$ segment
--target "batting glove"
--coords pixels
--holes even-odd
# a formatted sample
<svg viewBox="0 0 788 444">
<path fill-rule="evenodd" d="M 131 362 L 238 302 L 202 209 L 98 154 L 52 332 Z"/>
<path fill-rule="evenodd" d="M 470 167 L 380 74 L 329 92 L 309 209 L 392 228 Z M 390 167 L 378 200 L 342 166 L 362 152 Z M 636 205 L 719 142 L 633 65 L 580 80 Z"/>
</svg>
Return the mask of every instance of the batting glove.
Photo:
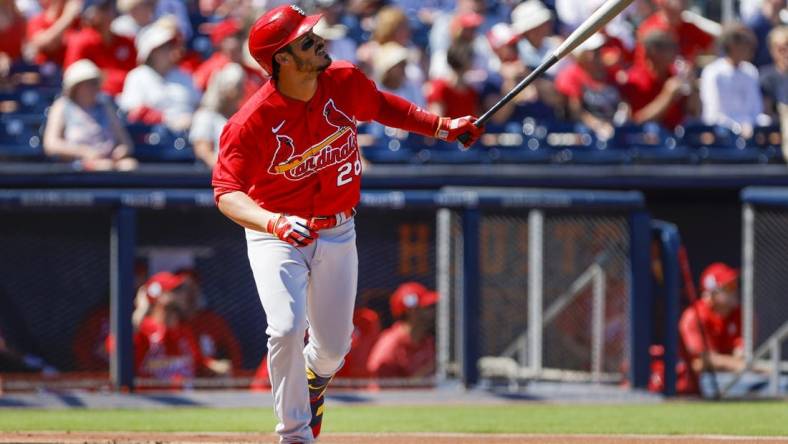
<svg viewBox="0 0 788 444">
<path fill-rule="evenodd" d="M 280 214 L 268 220 L 267 229 L 268 232 L 276 236 L 283 241 L 295 247 L 304 247 L 310 245 L 319 235 L 309 228 L 307 220 L 296 216 Z"/>
<path fill-rule="evenodd" d="M 464 116 L 464 117 L 452 119 L 441 116 L 438 126 L 436 130 L 435 137 L 445 141 L 451 142 L 455 141 L 463 134 L 468 133 L 469 137 L 466 141 L 461 143 L 466 149 L 473 145 L 484 132 L 484 127 L 477 127 L 473 122 L 477 119 L 473 116 Z"/>
</svg>

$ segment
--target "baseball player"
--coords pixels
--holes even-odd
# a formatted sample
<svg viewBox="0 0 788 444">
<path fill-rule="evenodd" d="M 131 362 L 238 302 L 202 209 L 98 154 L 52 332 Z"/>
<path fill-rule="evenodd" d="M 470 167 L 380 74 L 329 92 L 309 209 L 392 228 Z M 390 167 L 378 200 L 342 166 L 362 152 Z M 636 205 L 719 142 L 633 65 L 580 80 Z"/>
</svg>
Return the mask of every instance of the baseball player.
<svg viewBox="0 0 788 444">
<path fill-rule="evenodd" d="M 282 443 L 312 443 L 320 432 L 326 386 L 341 365 L 351 343 L 358 263 L 353 215 L 360 196 L 361 159 L 357 142 L 357 122 L 374 120 L 388 126 L 452 141 L 469 132 L 468 147 L 482 134 L 471 116 L 453 119 L 436 116 L 395 95 L 379 91 L 371 80 L 349 62 L 332 62 L 323 39 L 311 32 L 321 15 L 306 16 L 299 7 L 284 5 L 270 10 L 256 21 L 249 34 L 249 50 L 257 62 L 272 75 L 272 80 L 258 90 L 227 123 L 220 139 L 220 151 L 212 182 L 219 211 L 245 228 L 250 265 L 267 320 L 269 371 L 278 423 L 276 430 Z M 309 340 L 304 347 L 304 334 L 308 325 Z"/>
</svg>

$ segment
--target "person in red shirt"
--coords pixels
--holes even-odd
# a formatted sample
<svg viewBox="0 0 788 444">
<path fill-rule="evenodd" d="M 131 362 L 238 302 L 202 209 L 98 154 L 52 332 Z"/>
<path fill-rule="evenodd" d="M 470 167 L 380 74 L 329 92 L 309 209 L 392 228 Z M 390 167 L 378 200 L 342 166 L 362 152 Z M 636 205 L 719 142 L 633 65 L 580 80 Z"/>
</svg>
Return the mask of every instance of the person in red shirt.
<svg viewBox="0 0 788 444">
<path fill-rule="evenodd" d="M 264 13 L 250 29 L 249 52 L 271 77 L 230 119 L 221 134 L 219 157 L 211 179 L 219 211 L 246 229 L 247 253 L 267 321 L 269 361 L 278 431 L 283 442 L 312 442 L 320 433 L 324 409 L 325 389 L 351 346 L 353 309 L 357 290 L 358 257 L 355 240 L 354 207 L 359 203 L 362 166 L 357 136 L 357 122 L 374 120 L 384 125 L 452 142 L 467 133 L 466 148 L 475 142 L 484 130 L 474 125 L 472 115 L 454 119 L 431 114 L 398 96 L 378 90 L 375 83 L 349 62 L 332 62 L 323 39 L 311 32 L 321 15 L 308 16 L 296 5 L 282 5 Z M 308 324 L 309 340 L 304 348 L 303 337 Z"/>
<path fill-rule="evenodd" d="M 428 85 L 426 97 L 429 109 L 434 113 L 451 117 L 459 117 L 465 115 L 473 115 L 478 113 L 479 99 L 479 93 L 465 82 L 464 76 L 472 66 L 473 60 L 473 50 L 470 44 L 457 40 L 447 51 L 447 61 L 452 73 L 449 77 L 433 79 Z"/>
<path fill-rule="evenodd" d="M 135 366 L 137 376 L 159 379 L 178 385 L 199 375 L 226 374 L 230 368 L 229 362 L 214 360 L 202 354 L 193 331 L 184 320 L 184 303 L 186 294 L 185 278 L 169 272 L 160 272 L 153 275 L 145 284 L 146 293 L 150 307 L 148 313 L 142 320 L 134 336 Z"/>
<path fill-rule="evenodd" d="M 399 286 L 390 299 L 390 311 L 396 321 L 392 326 L 382 332 L 369 357 L 367 368 L 371 375 L 382 378 L 393 377 L 424 377 L 434 374 L 436 361 L 435 336 L 435 306 L 439 295 L 416 282 L 408 282 Z"/>
<path fill-rule="evenodd" d="M 653 31 L 644 38 L 645 57 L 639 60 L 629 69 L 620 73 L 616 79 L 619 83 L 621 92 L 631 108 L 633 122 L 638 124 L 651 121 L 658 122 L 668 129 L 672 129 L 683 122 L 687 117 L 697 115 L 699 110 L 699 99 L 694 75 L 690 69 L 679 70 L 675 64 L 677 47 L 671 36 L 661 31 Z"/>
<path fill-rule="evenodd" d="M 2 78 L 8 75 L 12 63 L 22 59 L 22 46 L 25 35 L 26 23 L 25 19 L 16 6 L 15 1 L 4 1 L 0 3 L 0 33 L 3 37 L 0 41 L 0 82 L 2 82 Z"/>
<path fill-rule="evenodd" d="M 109 29 L 116 15 L 114 0 L 87 0 L 82 15 L 82 29 L 73 35 L 67 43 L 64 61 L 64 68 L 81 59 L 88 59 L 95 63 L 102 71 L 104 80 L 102 86 L 102 90 L 111 96 L 116 96 L 122 91 L 125 78 L 128 72 L 136 67 L 136 52 L 134 41 L 127 37 L 117 35 Z"/>
<path fill-rule="evenodd" d="M 699 394 L 698 375 L 702 372 L 711 370 L 733 372 L 742 370 L 744 366 L 742 350 L 743 345 L 741 311 L 739 306 L 738 285 L 738 272 L 725 264 L 717 262 L 710 265 L 702 272 L 700 285 L 702 289 L 701 297 L 684 310 L 679 322 L 679 329 L 681 340 L 680 352 L 684 362 L 678 366 L 677 392 L 682 393 Z"/>
<path fill-rule="evenodd" d="M 246 65 L 243 53 L 243 30 L 240 23 L 234 19 L 227 19 L 214 25 L 210 33 L 210 37 L 215 50 L 211 57 L 201 63 L 193 73 L 194 84 L 202 91 L 206 91 L 212 75 L 231 63 L 236 63 L 243 67 L 246 77 L 244 81 L 243 93 L 244 101 L 251 97 L 268 79 L 260 70 Z"/>
<path fill-rule="evenodd" d="M 620 94 L 617 88 L 608 82 L 608 73 L 601 59 L 601 49 L 605 42 L 605 38 L 600 34 L 595 34 L 573 51 L 574 60 L 556 76 L 555 89 L 567 98 L 570 112 L 572 117 L 594 130 L 599 138 L 606 140 L 612 137 L 614 131 L 613 123 L 616 119 L 622 124 L 624 119 L 618 116 L 628 114 L 628 107 L 622 107 Z"/>
<path fill-rule="evenodd" d="M 233 370 L 241 369 L 243 356 L 240 344 L 226 320 L 220 315 L 206 306 L 201 288 L 201 277 L 195 269 L 185 269 L 177 271 L 176 275 L 183 278 L 183 285 L 185 289 L 184 320 L 191 328 L 194 333 L 203 356 L 217 360 L 226 360 L 230 362 Z"/>
<path fill-rule="evenodd" d="M 41 64 L 51 62 L 62 66 L 68 41 L 79 30 L 79 17 L 83 7 L 83 0 L 50 0 L 44 10 L 27 23 L 26 40 L 29 44 L 30 50 L 34 55 L 34 63 Z"/>
<path fill-rule="evenodd" d="M 636 50 L 636 58 L 642 58 L 645 54 L 645 48 L 642 40 L 653 31 L 662 31 L 671 36 L 674 42 L 678 44 L 679 54 L 692 65 L 698 55 L 712 52 L 714 48 L 715 36 L 702 29 L 685 18 L 683 14 L 687 8 L 687 0 L 654 0 L 658 8 L 656 12 L 647 18 L 638 26 L 637 35 L 639 44 Z"/>
</svg>

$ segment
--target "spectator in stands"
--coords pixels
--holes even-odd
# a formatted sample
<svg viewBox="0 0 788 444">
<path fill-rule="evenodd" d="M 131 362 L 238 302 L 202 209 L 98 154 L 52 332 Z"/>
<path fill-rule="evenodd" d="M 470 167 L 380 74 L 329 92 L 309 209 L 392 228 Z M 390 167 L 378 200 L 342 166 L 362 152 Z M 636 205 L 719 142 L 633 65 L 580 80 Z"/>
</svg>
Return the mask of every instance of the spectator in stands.
<svg viewBox="0 0 788 444">
<path fill-rule="evenodd" d="M 436 361 L 435 338 L 435 305 L 438 300 L 438 294 L 429 290 L 417 282 L 408 282 L 399 286 L 390 298 L 390 311 L 396 321 L 392 326 L 382 332 L 377 342 L 372 348 L 367 365 L 367 369 L 371 375 L 379 377 L 425 377 L 434 374 Z"/>
<path fill-rule="evenodd" d="M 637 32 L 638 39 L 637 58 L 645 57 L 645 37 L 656 31 L 661 31 L 669 35 L 678 46 L 678 55 L 694 65 L 697 55 L 707 54 L 713 51 L 715 38 L 719 33 L 719 26 L 688 11 L 687 10 L 687 0 L 653 0 L 658 8 L 656 12 L 641 23 Z M 704 29 L 698 24 L 703 25 Z"/>
<path fill-rule="evenodd" d="M 49 0 L 44 10 L 29 21 L 27 25 L 26 38 L 28 46 L 25 50 L 36 64 L 52 62 L 58 65 L 63 64 L 67 44 L 72 35 L 79 30 L 79 17 L 83 8 L 83 0 Z"/>
<path fill-rule="evenodd" d="M 229 63 L 234 63 L 239 64 L 243 63 L 243 34 L 241 25 L 237 20 L 230 18 L 218 23 L 214 24 L 210 33 L 210 38 L 214 48 L 214 52 L 211 57 L 201 64 L 193 74 L 194 83 L 200 90 L 204 91 L 208 86 L 209 81 L 212 75 Z"/>
<path fill-rule="evenodd" d="M 773 121 L 779 122 L 779 104 L 784 104 L 788 105 L 788 25 L 783 25 L 774 29 L 769 35 L 768 40 L 768 44 L 773 64 L 760 68 L 760 83 L 761 91 L 763 96 L 764 112 L 771 116 Z"/>
<path fill-rule="evenodd" d="M 245 83 L 246 75 L 242 67 L 236 63 L 231 63 L 226 65 L 212 76 L 207 90 L 202 98 L 201 105 L 194 115 L 193 122 L 190 130 L 189 139 L 193 146 L 195 156 L 212 169 L 216 162 L 218 154 L 219 140 L 222 130 L 227 121 L 238 109 L 244 92 L 243 87 Z"/>
<path fill-rule="evenodd" d="M 614 132 L 613 124 L 621 124 L 628 120 L 629 109 L 621 99 L 618 89 L 609 83 L 608 74 L 601 60 L 601 49 L 606 41 L 602 34 L 597 33 L 584 42 L 573 51 L 573 61 L 563 70 L 559 73 L 556 79 L 556 89 L 567 98 L 570 116 L 575 120 L 581 122 L 593 130 L 601 140 L 606 140 L 611 138 Z"/>
<path fill-rule="evenodd" d="M 129 121 L 140 121 L 150 124 L 163 123 L 173 131 L 183 131 L 190 127 L 193 113 L 200 99 L 200 93 L 195 87 L 190 76 L 176 66 L 181 56 L 180 43 L 176 29 L 172 26 L 170 21 L 165 17 L 144 29 L 137 39 L 137 58 L 141 65 L 134 69 L 127 75 L 122 92 L 118 100 L 119 107 L 128 114 Z"/>
<path fill-rule="evenodd" d="M 369 41 L 359 46 L 357 56 L 360 67 L 369 75 L 373 75 L 374 60 L 381 46 L 391 42 L 396 43 L 409 50 L 409 61 L 406 67 L 406 75 L 413 83 L 420 84 L 424 81 L 424 73 L 418 65 L 422 55 L 419 49 L 414 47 L 411 38 L 411 32 L 407 17 L 401 9 L 394 6 L 388 6 L 381 9 L 375 17 L 375 27 Z"/>
<path fill-rule="evenodd" d="M 763 113 L 763 105 L 759 85 L 758 69 L 750 63 L 756 43 L 754 33 L 740 23 L 725 27 L 718 42 L 723 55 L 703 69 L 700 81 L 700 92 L 704 121 L 709 124 L 716 124 L 739 130 L 746 136 L 750 135 L 758 117 Z"/>
<path fill-rule="evenodd" d="M 425 99 L 420 87 L 407 77 L 406 71 L 408 62 L 409 53 L 407 49 L 395 42 L 389 42 L 379 47 L 373 62 L 373 77 L 378 84 L 379 89 L 396 94 L 420 106 L 425 106 Z"/>
<path fill-rule="evenodd" d="M 47 154 L 66 160 L 74 160 L 79 162 L 82 168 L 89 170 L 131 170 L 137 167 L 137 161 L 130 156 L 132 145 L 130 138 L 118 117 L 109 99 L 100 94 L 101 72 L 95 64 L 88 60 L 80 60 L 75 62 L 65 70 L 63 78 L 63 95 L 54 102 L 48 113 L 43 142 L 44 149 Z"/>
<path fill-rule="evenodd" d="M 520 58 L 528 69 L 534 69 L 551 53 L 560 45 L 560 39 L 553 35 L 553 13 L 538 0 L 527 0 L 513 9 L 511 16 L 512 28 L 515 34 L 521 36 L 518 43 Z M 558 63 L 546 73 L 552 77 L 560 70 L 563 64 Z"/>
<path fill-rule="evenodd" d="M 487 41 L 485 34 L 480 30 L 485 21 L 483 16 L 474 12 L 468 12 L 462 13 L 458 12 L 451 20 L 449 28 L 451 43 L 445 50 L 433 50 L 430 58 L 429 75 L 430 79 L 445 78 L 451 76 L 452 70 L 447 61 L 448 50 L 451 46 L 460 45 L 469 46 L 472 50 L 473 58 L 466 74 L 466 80 L 473 88 L 480 89 L 489 76 L 488 71 L 490 64 L 490 59 L 494 57 Z"/>
<path fill-rule="evenodd" d="M 147 316 L 143 318 L 134 336 L 135 366 L 137 376 L 150 377 L 167 380 L 174 383 L 201 375 L 227 374 L 230 369 L 230 363 L 223 361 L 217 361 L 203 356 L 193 331 L 184 321 L 184 308 L 186 288 L 184 284 L 185 278 L 168 272 L 161 272 L 152 276 L 146 283 L 145 287 L 150 309 Z"/>
<path fill-rule="evenodd" d="M 482 90 L 482 102 L 484 110 L 492 106 L 526 76 L 528 70 L 519 58 L 517 44 L 521 36 L 514 33 L 511 26 L 505 23 L 497 23 L 486 34 L 491 54 L 488 78 Z M 563 109 L 564 103 L 561 96 L 556 92 L 554 83 L 548 79 L 539 78 L 491 117 L 490 123 L 487 128 L 488 132 L 494 132 L 505 129 L 506 123 L 511 122 L 521 122 L 524 118 L 529 117 L 541 120 L 550 120 L 555 118 L 555 109 Z"/>
<path fill-rule="evenodd" d="M 145 27 L 153 23 L 155 16 L 156 0 L 118 0 L 117 5 L 119 11 L 121 15 L 114 19 L 111 26 L 112 32 L 118 35 L 125 36 L 134 39 L 140 32 Z"/>
<path fill-rule="evenodd" d="M 458 41 L 450 47 L 447 53 L 447 61 L 451 71 L 448 77 L 435 79 L 428 83 L 426 97 L 428 108 L 431 112 L 453 118 L 466 115 L 478 115 L 479 95 L 467 82 L 465 76 L 473 64 L 473 50 L 470 44 Z"/>
<path fill-rule="evenodd" d="M 182 0 L 157 0 L 156 3 L 155 17 L 158 19 L 169 17 L 175 25 L 178 33 L 186 42 L 192 37 L 193 31 L 192 26 L 187 7 L 187 3 Z"/>
<path fill-rule="evenodd" d="M 317 13 L 323 14 L 322 20 L 317 24 L 313 30 L 316 34 L 322 36 L 326 41 L 327 49 L 333 60 L 346 60 L 356 64 L 356 54 L 358 47 L 357 43 L 353 39 L 348 36 L 348 27 L 341 22 L 344 11 L 344 5 L 342 1 L 338 0 L 317 0 L 315 3 Z"/>
<path fill-rule="evenodd" d="M 699 393 L 699 375 L 707 370 L 736 372 L 744 369 L 741 315 L 738 298 L 738 272 L 725 264 L 717 262 L 710 265 L 702 272 L 700 285 L 702 292 L 701 297 L 684 310 L 680 319 L 679 328 L 682 344 L 681 354 L 687 366 L 680 366 L 677 388 L 680 393 Z"/>
<path fill-rule="evenodd" d="M 208 308 L 201 288 L 201 277 L 195 269 L 186 269 L 177 271 L 176 275 L 183 278 L 185 302 L 183 308 L 184 319 L 191 328 L 197 340 L 201 352 L 204 357 L 218 361 L 231 363 L 231 370 L 238 370 L 242 368 L 242 350 L 239 342 L 226 320 L 212 309 Z"/>
<path fill-rule="evenodd" d="M 95 63 L 102 71 L 104 79 L 101 89 L 112 97 L 121 93 L 126 75 L 136 66 L 136 52 L 133 40 L 127 37 L 117 35 L 109 29 L 116 15 L 114 0 L 85 0 L 81 22 L 83 27 L 68 40 L 64 62 L 65 69 L 79 59 L 88 59 Z"/>
<path fill-rule="evenodd" d="M 17 8 L 13 0 L 4 0 L 0 2 L 0 33 L 3 37 L 0 41 L 0 86 L 2 86 L 3 79 L 9 75 L 10 69 L 13 63 L 22 59 L 22 47 L 26 26 L 26 21 L 24 17 Z"/>
<path fill-rule="evenodd" d="M 683 64 L 684 70 L 678 70 L 676 65 L 677 45 L 671 35 L 661 31 L 653 31 L 643 38 L 644 57 L 637 59 L 632 67 L 617 77 L 622 93 L 632 110 L 632 119 L 633 123 L 657 122 L 669 129 L 673 129 L 689 116 L 697 115 L 699 106 L 693 71 Z"/>
<path fill-rule="evenodd" d="M 770 53 L 770 45 L 767 44 L 768 36 L 772 29 L 781 25 L 781 20 L 780 13 L 786 6 L 786 0 L 762 0 L 760 7 L 757 13 L 746 22 L 747 26 L 753 31 L 757 40 L 755 56 L 753 62 L 755 66 L 759 68 L 763 66 L 771 64 L 773 60 Z"/>
</svg>

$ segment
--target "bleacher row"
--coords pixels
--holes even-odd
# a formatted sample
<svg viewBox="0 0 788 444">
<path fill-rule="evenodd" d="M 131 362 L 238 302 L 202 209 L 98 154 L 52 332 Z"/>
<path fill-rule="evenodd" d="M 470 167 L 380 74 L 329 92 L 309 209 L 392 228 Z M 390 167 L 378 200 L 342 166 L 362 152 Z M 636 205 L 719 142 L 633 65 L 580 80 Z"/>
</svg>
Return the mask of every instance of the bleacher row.
<svg viewBox="0 0 788 444">
<path fill-rule="evenodd" d="M 687 124 L 671 132 L 656 124 L 618 126 L 612 138 L 603 142 L 592 131 L 581 124 L 529 117 L 523 121 L 488 127 L 487 132 L 472 150 L 461 151 L 456 144 L 388 128 L 383 131 L 370 131 L 371 126 L 363 124 L 359 127 L 360 141 L 364 155 L 371 163 L 402 164 L 443 163 L 451 164 L 486 163 L 562 163 L 585 164 L 678 163 L 687 164 L 710 163 L 780 163 L 784 161 L 781 150 L 781 134 L 779 125 L 756 127 L 751 137 L 746 138 L 725 127 L 700 124 Z M 4 161 L 47 161 L 43 146 L 43 134 L 47 109 L 60 92 L 60 76 L 56 69 L 47 66 L 19 65 L 13 69 L 22 81 L 12 90 L 0 93 L 0 159 Z M 186 132 L 176 133 L 164 126 L 129 123 L 127 128 L 134 144 L 134 157 L 141 162 L 196 162 Z"/>
</svg>

